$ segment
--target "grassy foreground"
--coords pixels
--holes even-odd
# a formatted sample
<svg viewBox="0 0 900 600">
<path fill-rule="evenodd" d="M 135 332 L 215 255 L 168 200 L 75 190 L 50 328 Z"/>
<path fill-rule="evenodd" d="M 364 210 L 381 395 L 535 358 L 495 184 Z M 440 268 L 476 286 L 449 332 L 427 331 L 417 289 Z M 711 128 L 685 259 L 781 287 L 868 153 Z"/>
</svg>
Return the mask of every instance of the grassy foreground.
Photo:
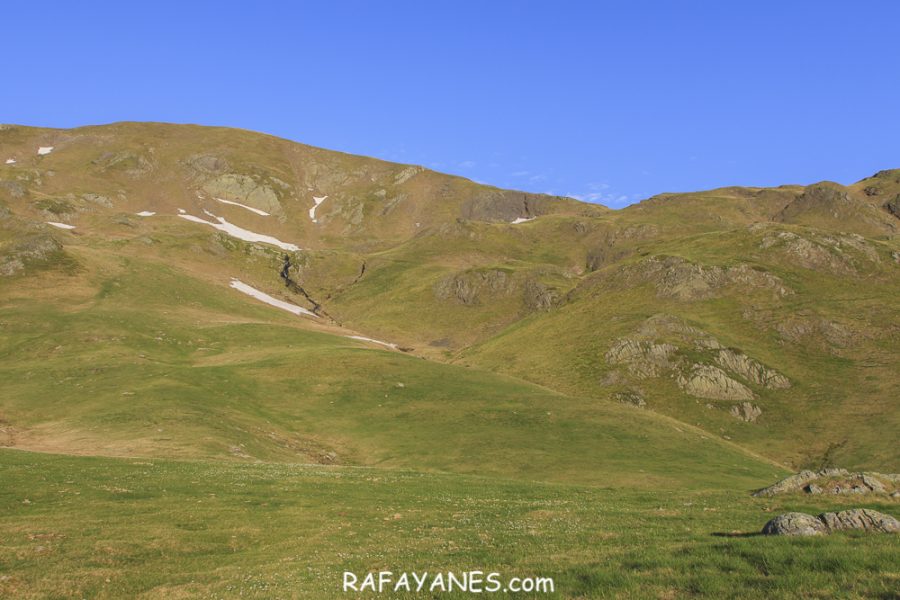
<svg viewBox="0 0 900 600">
<path fill-rule="evenodd" d="M 553 576 L 557 597 L 896 598 L 900 575 L 896 560 L 900 539 L 890 535 L 838 535 L 817 539 L 769 538 L 744 534 L 756 532 L 773 513 L 786 510 L 816 511 L 841 505 L 831 500 L 749 498 L 745 491 L 644 491 L 516 482 L 475 477 L 347 467 L 76 457 L 3 450 L 0 458 L 0 598 L 176 598 L 185 597 L 320 598 L 352 596 L 341 592 L 341 572 L 469 570 L 497 571 L 505 577 Z M 873 503 L 871 507 L 896 514 L 896 505 Z"/>
</svg>

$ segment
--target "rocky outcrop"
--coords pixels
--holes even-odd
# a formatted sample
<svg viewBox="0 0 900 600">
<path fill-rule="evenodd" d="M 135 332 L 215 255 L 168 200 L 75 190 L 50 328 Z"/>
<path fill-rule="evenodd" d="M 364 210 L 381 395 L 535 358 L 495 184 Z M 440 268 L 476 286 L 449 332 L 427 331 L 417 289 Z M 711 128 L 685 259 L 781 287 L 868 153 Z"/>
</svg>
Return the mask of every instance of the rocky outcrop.
<svg viewBox="0 0 900 600">
<path fill-rule="evenodd" d="M 826 271 L 837 275 L 855 274 L 865 266 L 881 262 L 880 256 L 874 246 L 859 234 L 829 234 L 808 232 L 802 235 L 789 231 L 767 232 L 762 238 L 758 247 L 764 250 L 779 251 L 789 262 L 810 270 Z"/>
<path fill-rule="evenodd" d="M 479 305 L 485 296 L 509 295 L 515 290 L 516 286 L 511 273 L 501 269 L 486 269 L 482 270 L 472 270 L 452 275 L 444 278 L 435 284 L 433 290 L 436 297 L 441 300 L 452 300 L 464 305 L 470 306 Z"/>
<path fill-rule="evenodd" d="M 103 174 L 119 172 L 133 178 L 141 177 L 153 171 L 155 166 L 152 159 L 141 153 L 125 150 L 114 152 L 106 152 L 90 162 Z"/>
<path fill-rule="evenodd" d="M 509 223 L 518 218 L 528 219 L 550 213 L 550 203 L 555 199 L 550 196 L 505 190 L 481 188 L 477 190 L 471 198 L 463 203 L 461 207 L 461 217 L 468 220 Z"/>
<path fill-rule="evenodd" d="M 715 366 L 698 364 L 693 366 L 689 374 L 680 374 L 677 380 L 682 389 L 689 394 L 699 398 L 719 400 L 750 400 L 754 398 L 753 392 L 744 385 L 728 376 L 724 371 Z"/>
<path fill-rule="evenodd" d="M 51 264 L 63 256 L 63 245 L 49 234 L 40 234 L 30 236 L 12 243 L 0 251 L 0 276 L 9 276 L 17 274 L 29 266 L 43 266 Z"/>
<path fill-rule="evenodd" d="M 786 389 L 790 387 L 790 382 L 786 377 L 739 352 L 732 349 L 721 349 L 715 359 L 717 364 L 723 368 L 739 375 L 751 382 L 770 389 Z"/>
<path fill-rule="evenodd" d="M 856 199 L 845 186 L 831 182 L 823 182 L 807 186 L 803 193 L 785 206 L 774 216 L 773 221 L 846 231 L 867 235 L 876 235 L 894 232 L 895 226 L 885 214 L 869 203 Z"/>
<path fill-rule="evenodd" d="M 275 191 L 269 184 L 256 180 L 252 176 L 230 173 L 217 176 L 201 185 L 203 190 L 212 197 L 238 202 L 262 210 L 271 214 L 282 214 L 282 207 Z"/>
<path fill-rule="evenodd" d="M 811 515 L 797 512 L 790 512 L 778 516 L 768 521 L 762 529 L 762 533 L 766 535 L 809 536 L 827 535 L 828 531 L 827 527 L 824 522 Z"/>
<path fill-rule="evenodd" d="M 891 214 L 899 219 L 900 219 L 900 194 L 899 194 L 884 204 L 884 208 Z"/>
<path fill-rule="evenodd" d="M 674 368 L 675 364 L 672 359 L 677 347 L 671 344 L 659 343 L 624 338 L 617 341 L 605 354 L 606 362 L 612 365 L 624 365 L 631 374 L 640 378 L 657 377 Z"/>
<path fill-rule="evenodd" d="M 646 402 L 642 394 L 632 390 L 620 392 L 614 395 L 615 399 L 620 403 L 642 408 L 646 407 Z"/>
<path fill-rule="evenodd" d="M 749 423 L 754 423 L 762 414 L 762 410 L 757 406 L 746 401 L 732 407 L 729 412 L 734 417 Z"/>
<path fill-rule="evenodd" d="M 731 415 L 747 422 L 754 422 L 762 413 L 761 408 L 750 403 L 756 396 L 749 385 L 775 390 L 790 388 L 790 382 L 785 376 L 733 348 L 726 348 L 713 336 L 670 315 L 655 315 L 640 325 L 633 335 L 616 340 L 603 356 L 607 364 L 624 368 L 628 375 L 640 379 L 659 377 L 671 377 L 687 393 L 697 398 L 742 402 L 731 408 Z"/>
<path fill-rule="evenodd" d="M 900 475 L 868 472 L 850 472 L 846 469 L 828 468 L 816 472 L 809 470 L 805 470 L 790 476 L 766 488 L 756 491 L 752 495 L 758 497 L 769 497 L 787 493 L 830 494 L 836 495 L 851 494 L 867 494 L 888 495 L 900 488 Z"/>
<path fill-rule="evenodd" d="M 655 256 L 625 268 L 612 277 L 622 280 L 625 285 L 637 285 L 650 282 L 655 286 L 658 297 L 686 301 L 706 300 L 719 297 L 728 289 L 736 289 L 746 293 L 750 291 L 769 291 L 777 297 L 787 296 L 793 293 L 778 276 L 745 264 L 729 267 L 694 263 L 679 257 L 667 256 Z"/>
<path fill-rule="evenodd" d="M 841 531 L 856 530 L 879 533 L 900 533 L 900 522 L 892 516 L 870 509 L 853 509 L 844 511 L 823 513 L 815 517 L 804 513 L 792 512 L 780 515 L 767 522 L 761 532 L 766 535 L 811 536 L 824 535 Z"/>
<path fill-rule="evenodd" d="M 535 279 L 530 278 L 525 281 L 523 288 L 523 301 L 526 308 L 533 311 L 545 311 L 549 310 L 559 302 L 559 295 L 556 290 Z"/>
<path fill-rule="evenodd" d="M 871 509 L 852 509 L 838 512 L 827 512 L 818 516 L 819 520 L 823 521 L 829 531 L 862 530 L 872 532 L 895 533 L 900 532 L 900 522 L 892 516 Z"/>
</svg>

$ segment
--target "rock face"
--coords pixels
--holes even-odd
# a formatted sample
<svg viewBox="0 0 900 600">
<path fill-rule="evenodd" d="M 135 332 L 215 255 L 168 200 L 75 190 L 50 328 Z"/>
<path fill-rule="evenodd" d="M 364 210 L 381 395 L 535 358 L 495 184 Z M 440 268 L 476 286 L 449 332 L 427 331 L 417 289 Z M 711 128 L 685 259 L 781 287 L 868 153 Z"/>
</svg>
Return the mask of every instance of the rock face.
<svg viewBox="0 0 900 600">
<path fill-rule="evenodd" d="M 900 475 L 875 473 L 851 473 L 845 469 L 829 468 L 815 472 L 806 470 L 786 478 L 766 488 L 756 491 L 752 495 L 758 497 L 766 497 L 789 493 L 803 492 L 809 494 L 830 494 L 834 495 L 853 494 L 871 494 L 888 495 L 896 492 L 900 482 Z"/>
<path fill-rule="evenodd" d="M 767 522 L 763 528 L 762 533 L 766 535 L 809 536 L 825 535 L 829 532 L 824 522 L 808 514 L 796 512 L 790 512 L 778 516 Z"/>
<path fill-rule="evenodd" d="M 461 217 L 468 220 L 510 223 L 519 217 L 527 219 L 546 214 L 550 197 L 534 194 L 502 190 L 480 190 L 461 206 Z"/>
<path fill-rule="evenodd" d="M 900 522 L 892 516 L 869 509 L 852 509 L 838 512 L 827 512 L 814 517 L 805 513 L 791 512 L 778 516 L 766 523 L 762 530 L 762 534 L 771 535 L 804 536 L 823 535 L 840 531 L 857 530 L 880 533 L 900 533 Z"/>
</svg>

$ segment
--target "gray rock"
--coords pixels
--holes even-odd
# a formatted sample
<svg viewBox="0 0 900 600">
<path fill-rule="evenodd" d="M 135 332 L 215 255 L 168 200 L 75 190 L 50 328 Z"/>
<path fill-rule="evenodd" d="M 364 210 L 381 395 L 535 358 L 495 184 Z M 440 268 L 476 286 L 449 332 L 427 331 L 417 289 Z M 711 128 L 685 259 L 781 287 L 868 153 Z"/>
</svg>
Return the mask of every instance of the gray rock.
<svg viewBox="0 0 900 600">
<path fill-rule="evenodd" d="M 744 385 L 728 376 L 725 372 L 717 367 L 709 365 L 695 364 L 690 374 L 686 376 L 680 375 L 677 381 L 684 391 L 693 396 L 706 399 L 729 400 L 748 401 L 754 398 L 753 392 Z"/>
<path fill-rule="evenodd" d="M 825 524 L 830 531 L 859 530 L 874 532 L 895 533 L 900 532 L 900 521 L 893 517 L 877 511 L 868 509 L 853 509 L 837 512 L 827 512 L 819 515 L 818 520 Z"/>
<path fill-rule="evenodd" d="M 818 478 L 818 474 L 812 471 L 804 470 L 797 474 L 785 478 L 769 487 L 757 491 L 752 494 L 755 497 L 772 496 L 783 493 L 799 490 L 808 483 Z"/>
<path fill-rule="evenodd" d="M 803 489 L 809 494 L 818 495 L 823 493 L 822 488 L 815 484 L 812 483 L 808 485 Z"/>
<path fill-rule="evenodd" d="M 805 513 L 793 512 L 789 512 L 778 516 L 767 522 L 763 528 L 762 533 L 766 535 L 809 536 L 827 535 L 828 529 L 823 521 Z"/>
<path fill-rule="evenodd" d="M 876 493 L 886 493 L 886 489 L 884 485 L 876 478 L 869 474 L 862 474 L 861 480 L 863 484 L 869 488 L 872 491 Z"/>
<path fill-rule="evenodd" d="M 756 421 L 758 417 L 762 415 L 762 411 L 758 406 L 754 405 L 749 402 L 742 402 L 741 404 L 732 406 L 730 410 L 730 414 L 735 417 L 746 422 L 752 423 Z"/>
<path fill-rule="evenodd" d="M 763 365 L 742 353 L 732 349 L 721 349 L 716 358 L 716 363 L 723 368 L 739 375 L 751 382 L 770 389 L 785 389 L 790 388 L 790 381 L 779 373 Z"/>
</svg>

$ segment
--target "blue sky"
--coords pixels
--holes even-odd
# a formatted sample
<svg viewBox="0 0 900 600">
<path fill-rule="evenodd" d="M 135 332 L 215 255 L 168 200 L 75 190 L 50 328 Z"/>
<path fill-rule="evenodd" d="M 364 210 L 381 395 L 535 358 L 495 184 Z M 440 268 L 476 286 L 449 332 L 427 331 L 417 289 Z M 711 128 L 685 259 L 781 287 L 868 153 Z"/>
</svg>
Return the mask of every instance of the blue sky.
<svg viewBox="0 0 900 600">
<path fill-rule="evenodd" d="M 900 168 L 900 2 L 708 1 L 535 2 L 441 1 L 390 2 L 182 2 L 15 2 L 4 5 L 0 122 L 62 127 L 127 120 L 144 120 L 225 125 L 266 132 L 317 146 L 418 164 L 499 186 L 580 197 L 617 207 L 661 192 L 698 190 L 725 185 L 772 185 L 832 179 L 846 184 L 885 168 Z"/>
</svg>

